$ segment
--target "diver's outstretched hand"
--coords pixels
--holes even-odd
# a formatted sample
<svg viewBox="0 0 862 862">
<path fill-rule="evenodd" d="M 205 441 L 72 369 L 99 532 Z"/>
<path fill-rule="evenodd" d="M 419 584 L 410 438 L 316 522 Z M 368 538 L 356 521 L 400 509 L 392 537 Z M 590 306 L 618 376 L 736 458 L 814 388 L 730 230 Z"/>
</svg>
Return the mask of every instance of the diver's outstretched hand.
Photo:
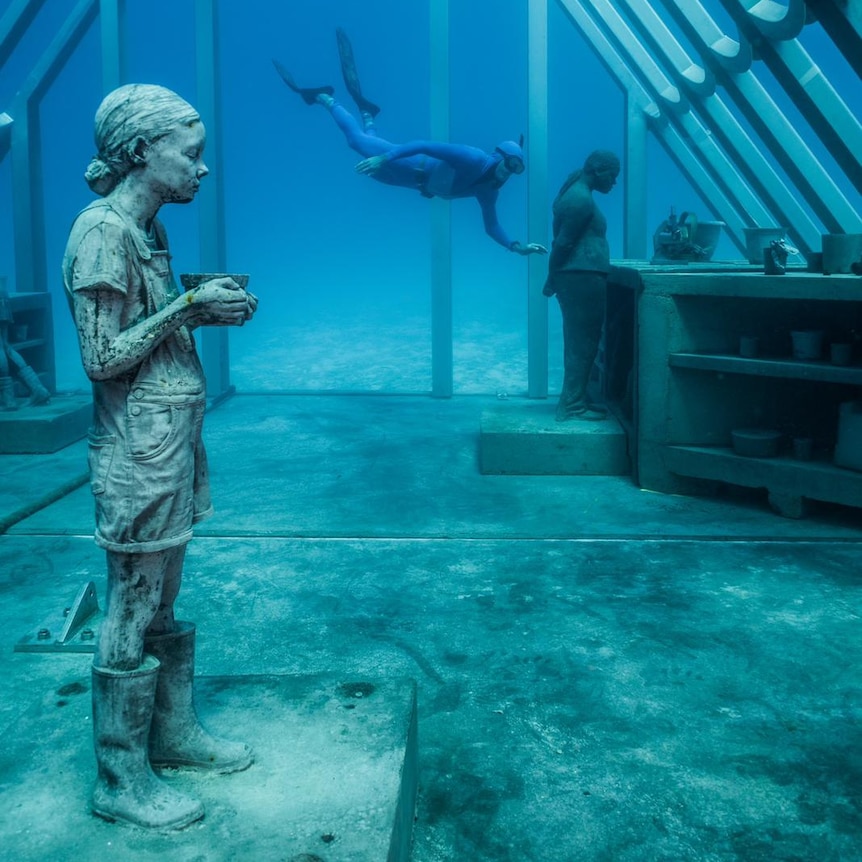
<svg viewBox="0 0 862 862">
<path fill-rule="evenodd" d="M 379 170 L 386 161 L 386 157 L 382 155 L 378 155 L 362 160 L 356 165 L 355 169 L 359 174 L 373 175 Z"/>
<path fill-rule="evenodd" d="M 533 243 L 521 244 L 520 242 L 516 242 L 512 247 L 512 251 L 524 256 L 532 254 L 548 254 L 548 249 L 544 246 L 537 243 Z"/>
</svg>

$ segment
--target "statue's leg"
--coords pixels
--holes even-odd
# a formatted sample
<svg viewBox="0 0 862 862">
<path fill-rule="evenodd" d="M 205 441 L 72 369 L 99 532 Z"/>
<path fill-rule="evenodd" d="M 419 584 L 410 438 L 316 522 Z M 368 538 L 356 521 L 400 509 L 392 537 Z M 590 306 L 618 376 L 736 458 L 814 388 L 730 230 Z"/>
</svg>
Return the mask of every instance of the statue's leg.
<svg viewBox="0 0 862 862">
<path fill-rule="evenodd" d="M 180 828 L 202 817 L 204 812 L 199 801 L 173 790 L 153 773 L 148 758 L 148 743 L 159 671 L 158 659 L 142 655 L 144 634 L 160 603 L 165 571 L 172 554 L 172 550 L 143 554 L 128 554 L 108 551 L 108 596 L 105 617 L 100 633 L 92 676 L 94 741 L 98 772 L 91 799 L 92 811 L 106 819 L 124 821 L 151 828 Z"/>
<path fill-rule="evenodd" d="M 564 379 L 556 414 L 559 421 L 580 416 L 591 418 L 604 418 L 605 413 L 591 409 L 587 399 L 587 390 L 592 369 L 600 341 L 605 309 L 605 281 L 602 276 L 590 274 L 574 274 L 561 283 L 556 295 L 561 308 L 564 344 Z"/>
<path fill-rule="evenodd" d="M 253 753 L 248 745 L 214 737 L 201 726 L 194 705 L 195 627 L 192 623 L 177 621 L 172 631 L 156 634 L 148 634 L 145 639 L 145 651 L 159 660 L 160 668 L 152 724 L 149 739 L 150 762 L 155 766 L 182 767 L 209 770 L 224 774 L 244 770 L 254 762 Z"/>
</svg>

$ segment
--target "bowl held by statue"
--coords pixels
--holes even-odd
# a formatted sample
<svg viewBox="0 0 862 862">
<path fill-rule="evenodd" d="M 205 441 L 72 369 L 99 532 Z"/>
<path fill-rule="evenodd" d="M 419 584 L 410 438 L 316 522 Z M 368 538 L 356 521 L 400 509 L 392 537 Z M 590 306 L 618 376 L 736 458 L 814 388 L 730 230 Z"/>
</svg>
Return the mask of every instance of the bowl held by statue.
<svg viewBox="0 0 862 862">
<path fill-rule="evenodd" d="M 247 287 L 249 279 L 249 274 L 221 273 L 181 273 L 179 277 L 184 290 L 193 290 L 205 283 L 214 279 L 223 278 L 232 278 L 242 290 Z"/>
</svg>

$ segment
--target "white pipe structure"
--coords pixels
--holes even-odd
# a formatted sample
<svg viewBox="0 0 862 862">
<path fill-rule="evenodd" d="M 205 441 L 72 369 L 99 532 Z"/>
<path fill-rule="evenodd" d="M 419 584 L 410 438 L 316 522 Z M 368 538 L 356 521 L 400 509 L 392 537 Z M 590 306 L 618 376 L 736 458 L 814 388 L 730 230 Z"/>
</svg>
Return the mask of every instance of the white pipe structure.
<svg viewBox="0 0 862 862">
<path fill-rule="evenodd" d="M 814 212 L 831 233 L 856 232 L 862 230 L 862 220 L 847 198 L 761 83 L 753 71 L 726 74 L 714 58 L 711 65 L 721 74 L 720 82 L 788 177 Z M 699 86 L 690 86 L 686 72 L 694 65 L 673 34 L 646 0 L 621 0 L 621 5 L 627 8 L 642 37 L 656 55 L 675 67 L 676 77 L 690 93 L 693 106 L 699 108 L 701 94 L 707 97 L 712 95 Z M 698 39 L 704 57 L 709 57 L 709 49 Z M 671 13 L 679 10 L 679 2 L 670 1 Z M 690 27 L 684 27 L 690 37 L 695 35 Z M 691 5 L 691 0 L 686 0 L 686 13 Z"/>
<path fill-rule="evenodd" d="M 758 56 L 766 65 L 857 190 L 862 194 L 862 124 L 857 116 L 842 99 L 799 41 L 785 34 L 794 28 L 764 28 L 761 19 L 745 8 L 740 0 L 720 0 L 739 28 L 742 36 L 757 45 Z M 855 39 L 856 48 L 862 47 L 858 32 L 848 19 L 846 30 L 848 40 Z M 675 0 L 687 14 L 692 0 Z M 853 13 L 862 27 L 862 14 L 858 9 Z M 847 8 L 860 7 L 859 0 L 854 0 Z M 862 62 L 858 57 L 854 57 L 856 64 Z"/>
<path fill-rule="evenodd" d="M 724 155 L 716 149 L 709 133 L 700 126 L 700 134 L 681 133 L 676 126 L 669 124 L 667 117 L 634 73 L 619 51 L 579 0 L 557 0 L 560 6 L 593 49 L 599 59 L 626 95 L 629 117 L 636 111 L 641 114 L 648 129 L 654 134 L 669 156 L 709 208 L 714 217 L 725 222 L 728 233 L 739 250 L 745 250 L 744 227 L 752 221 L 740 215 L 737 204 L 727 196 L 726 187 L 747 188 L 744 182 Z M 718 184 L 713 176 L 704 166 L 703 149 L 711 152 L 725 183 L 725 188 Z M 647 230 L 645 217 L 640 231 L 645 238 Z M 637 193 L 645 198 L 645 183 Z M 752 205 L 758 205 L 755 197 Z M 647 255 L 639 254 L 641 260 Z"/>
<path fill-rule="evenodd" d="M 804 209 L 790 192 L 758 147 L 718 95 L 714 95 L 699 99 L 699 114 L 711 132 L 720 142 L 731 160 L 773 214 L 778 224 L 785 226 L 802 253 L 807 256 L 819 249 L 821 232 Z M 625 21 L 610 0 L 581 0 L 583 5 L 592 9 L 595 18 L 602 23 L 613 39 L 618 50 L 629 64 L 643 75 L 662 104 L 670 107 L 669 116 L 672 121 L 686 113 L 690 105 L 689 100 L 673 96 L 669 102 L 664 95 L 675 90 L 650 54 Z"/>
</svg>

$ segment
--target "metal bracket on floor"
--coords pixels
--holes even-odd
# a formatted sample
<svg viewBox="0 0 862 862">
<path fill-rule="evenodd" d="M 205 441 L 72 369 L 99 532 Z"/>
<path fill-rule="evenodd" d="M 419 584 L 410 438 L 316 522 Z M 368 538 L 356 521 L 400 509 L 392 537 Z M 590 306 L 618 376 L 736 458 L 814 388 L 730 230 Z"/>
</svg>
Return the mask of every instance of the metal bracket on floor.
<svg viewBox="0 0 862 862">
<path fill-rule="evenodd" d="M 80 589 L 71 605 L 63 608 L 62 612 L 53 615 L 34 631 L 20 639 L 14 646 L 15 652 L 95 652 L 95 638 L 101 616 L 94 582 L 89 582 Z"/>
</svg>

